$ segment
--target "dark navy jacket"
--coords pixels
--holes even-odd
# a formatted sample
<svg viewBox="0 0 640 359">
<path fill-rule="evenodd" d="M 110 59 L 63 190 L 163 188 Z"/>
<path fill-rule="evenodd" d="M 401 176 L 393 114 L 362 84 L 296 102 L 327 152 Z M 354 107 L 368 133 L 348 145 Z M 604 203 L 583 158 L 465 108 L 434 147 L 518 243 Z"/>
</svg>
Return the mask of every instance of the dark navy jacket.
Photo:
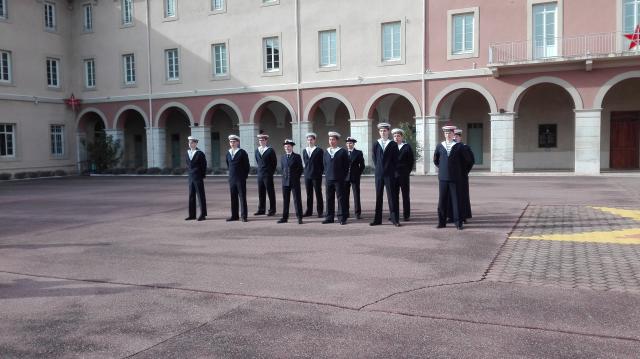
<svg viewBox="0 0 640 359">
<path fill-rule="evenodd" d="M 365 164 L 362 151 L 353 148 L 351 155 L 348 155 L 349 160 L 349 168 L 348 173 L 346 179 L 348 181 L 358 181 L 365 168 Z M 348 149 L 346 153 L 348 154 Z"/>
<path fill-rule="evenodd" d="M 324 171 L 324 167 L 323 162 L 324 151 L 320 147 L 316 147 L 312 153 L 310 158 L 307 154 L 306 148 L 303 149 L 304 169 L 304 175 L 306 179 L 314 179 L 321 178 Z"/>
<path fill-rule="evenodd" d="M 388 143 L 384 152 L 381 146 L 377 140 L 375 140 L 372 153 L 373 157 L 373 161 L 375 166 L 375 177 L 394 177 L 395 175 L 396 165 L 399 153 L 397 143 L 391 140 Z"/>
<path fill-rule="evenodd" d="M 411 171 L 412 172 L 415 161 L 414 151 L 412 147 L 406 142 L 399 150 L 398 159 L 396 166 L 396 177 L 405 177 L 410 176 Z"/>
<path fill-rule="evenodd" d="M 190 179 L 195 180 L 201 180 L 206 177 L 207 163 L 205 154 L 201 150 L 197 149 L 193 156 L 193 159 L 190 159 L 187 153 L 186 160 L 188 174 Z"/>
<path fill-rule="evenodd" d="M 334 155 L 333 159 L 328 151 L 324 151 L 324 169 L 325 179 L 328 181 L 345 181 L 348 174 L 349 168 L 349 160 L 347 150 L 340 148 Z"/>
<path fill-rule="evenodd" d="M 296 153 L 292 153 L 289 159 L 287 159 L 287 155 L 286 153 L 281 156 L 282 178 L 282 187 L 289 187 L 293 188 L 300 187 L 300 178 L 303 172 L 302 159 L 300 155 Z"/>
<path fill-rule="evenodd" d="M 233 182 L 247 179 L 249 173 L 250 165 L 247 152 L 243 149 L 239 149 L 232 160 L 231 155 L 227 150 L 226 161 L 229 172 L 229 182 Z"/>
<path fill-rule="evenodd" d="M 261 156 L 258 149 L 255 150 L 255 157 L 257 165 L 257 173 L 258 177 L 269 176 L 273 176 L 276 170 L 277 164 L 277 157 L 275 151 L 269 146 Z"/>
<path fill-rule="evenodd" d="M 463 175 L 465 172 L 465 162 L 461 152 L 462 152 L 462 145 L 457 143 L 453 145 L 448 156 L 445 148 L 440 142 L 436 147 L 434 154 L 433 161 L 434 165 L 439 168 L 438 178 L 442 181 L 448 181 L 457 182 L 461 180 Z"/>
</svg>

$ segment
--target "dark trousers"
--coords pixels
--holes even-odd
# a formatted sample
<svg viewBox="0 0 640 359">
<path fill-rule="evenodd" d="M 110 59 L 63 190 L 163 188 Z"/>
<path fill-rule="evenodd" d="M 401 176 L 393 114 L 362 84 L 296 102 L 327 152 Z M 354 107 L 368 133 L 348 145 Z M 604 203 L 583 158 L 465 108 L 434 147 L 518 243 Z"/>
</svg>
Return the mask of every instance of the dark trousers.
<svg viewBox="0 0 640 359">
<path fill-rule="evenodd" d="M 202 179 L 198 180 L 193 179 L 189 178 L 189 210 L 189 217 L 196 217 L 196 195 L 199 201 L 200 212 L 200 217 L 207 217 L 206 197 L 205 196 L 204 183 Z"/>
<path fill-rule="evenodd" d="M 346 221 L 348 212 L 342 209 L 347 208 L 347 204 L 345 204 L 345 198 L 346 200 L 344 188 L 345 186 L 345 181 L 326 180 L 326 191 L 327 213 L 325 219 L 328 220 L 333 221 L 335 216 L 335 198 L 338 197 L 339 209 L 339 221 Z"/>
<path fill-rule="evenodd" d="M 384 190 L 386 189 L 388 203 L 390 215 L 390 217 L 393 223 L 399 223 L 398 204 L 398 197 L 396 193 L 397 190 L 395 182 L 395 178 L 390 176 L 386 177 L 376 177 L 375 179 L 376 197 L 376 203 L 374 221 L 376 223 L 382 223 L 382 211 Z"/>
<path fill-rule="evenodd" d="M 246 179 L 244 180 L 235 181 L 230 183 L 231 207 L 231 217 L 235 219 L 239 219 L 239 203 L 240 205 L 240 214 L 242 218 L 247 219 L 247 210 L 246 187 Z"/>
<path fill-rule="evenodd" d="M 345 182 L 346 212 L 349 216 L 350 203 L 349 202 L 351 189 L 353 191 L 354 212 L 357 217 L 361 215 L 361 210 L 360 189 L 360 179 Z"/>
<path fill-rule="evenodd" d="M 311 215 L 313 211 L 313 204 L 314 190 L 317 203 L 317 214 L 321 216 L 324 212 L 324 206 L 322 190 L 322 178 L 306 179 L 305 177 L 305 186 L 306 190 L 307 200 L 306 214 Z"/>
<path fill-rule="evenodd" d="M 410 176 L 401 176 L 396 178 L 398 201 L 399 206 L 399 200 L 400 192 L 402 193 L 403 211 L 403 219 L 410 219 L 410 207 L 411 209 L 410 202 Z"/>
<path fill-rule="evenodd" d="M 287 186 L 282 186 L 283 202 L 283 211 L 282 218 L 287 219 L 289 218 L 289 210 L 290 198 L 291 192 L 293 195 L 294 205 L 296 216 L 298 219 L 302 218 L 303 212 L 302 214 L 302 209 L 301 190 L 300 186 L 291 187 Z"/>
<path fill-rule="evenodd" d="M 266 204 L 266 200 L 267 194 L 269 199 L 269 213 L 276 213 L 276 200 L 273 176 L 265 175 L 267 176 L 258 176 L 257 180 L 258 184 L 259 198 L 258 208 L 258 212 L 265 212 Z"/>
<path fill-rule="evenodd" d="M 450 206 L 454 223 L 458 226 L 461 221 L 459 214 L 459 200 L 456 182 L 450 181 L 444 181 L 440 180 L 439 183 L 438 217 L 439 225 L 446 225 L 447 213 Z"/>
</svg>

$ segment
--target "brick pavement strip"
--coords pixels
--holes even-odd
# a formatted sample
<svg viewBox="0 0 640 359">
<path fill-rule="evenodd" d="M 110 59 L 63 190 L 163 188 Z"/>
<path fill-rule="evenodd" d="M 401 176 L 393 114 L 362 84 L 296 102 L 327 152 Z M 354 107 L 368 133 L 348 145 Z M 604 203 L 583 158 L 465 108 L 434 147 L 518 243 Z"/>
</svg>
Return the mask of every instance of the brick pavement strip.
<svg viewBox="0 0 640 359">
<path fill-rule="evenodd" d="M 537 205 L 528 207 L 493 263 L 486 277 L 489 281 L 516 283 L 530 285 L 548 285 L 569 288 L 583 288 L 597 290 L 610 290 L 632 292 L 640 292 L 640 211 L 633 209 L 610 208 L 568 205 L 552 206 Z"/>
</svg>

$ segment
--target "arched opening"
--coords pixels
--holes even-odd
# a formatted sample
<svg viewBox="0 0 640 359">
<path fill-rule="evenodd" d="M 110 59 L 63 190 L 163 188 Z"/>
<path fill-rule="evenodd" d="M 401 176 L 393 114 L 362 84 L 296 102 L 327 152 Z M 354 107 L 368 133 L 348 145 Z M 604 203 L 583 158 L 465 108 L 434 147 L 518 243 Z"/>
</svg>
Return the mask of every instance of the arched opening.
<svg viewBox="0 0 640 359">
<path fill-rule="evenodd" d="M 128 109 L 121 113 L 116 120 L 118 129 L 123 130 L 122 157 L 122 166 L 126 168 L 134 168 L 147 167 L 147 147 L 146 124 L 144 118 L 141 113 L 133 109 Z"/>
<path fill-rule="evenodd" d="M 350 116 L 347 106 L 339 100 L 331 97 L 327 97 L 316 102 L 310 111 L 308 117 L 310 124 L 310 129 L 317 134 L 317 144 L 323 148 L 328 146 L 328 131 L 335 131 L 341 134 L 344 141 L 350 134 L 350 126 L 349 122 Z"/>
<path fill-rule="evenodd" d="M 78 121 L 77 127 L 77 131 L 79 142 L 78 141 L 79 165 L 79 171 L 81 172 L 92 169 L 91 163 L 87 153 L 87 146 L 92 143 L 93 143 L 99 138 L 105 138 L 105 130 L 106 126 L 103 118 L 96 112 L 90 111 L 81 115 Z"/>
<path fill-rule="evenodd" d="M 406 124 L 415 134 L 415 118 L 417 114 L 411 101 L 402 95 L 391 93 L 382 96 L 375 100 L 368 113 L 368 118 L 372 120 L 370 143 L 372 143 L 379 138 L 379 136 L 376 124 L 380 122 L 386 122 L 390 124 L 392 128 L 402 127 L 402 124 Z"/>
<path fill-rule="evenodd" d="M 284 104 L 276 101 L 268 101 L 261 105 L 254 115 L 254 119 L 258 134 L 259 133 L 267 133 L 270 137 L 269 144 L 272 146 L 279 158 L 284 152 L 281 144 L 283 140 L 292 136 L 292 128 L 291 124 L 292 120 L 292 115 Z M 253 141 L 257 141 L 254 137 Z"/>
<path fill-rule="evenodd" d="M 640 103 L 637 98 L 640 91 L 640 77 L 623 80 L 617 83 L 608 90 L 602 103 L 601 152 L 601 167 L 619 170 L 640 170 Z"/>
<path fill-rule="evenodd" d="M 164 143 L 166 155 L 164 161 L 164 167 L 173 168 L 183 168 L 186 164 L 185 160 L 187 145 L 187 138 L 191 133 L 190 126 L 191 122 L 186 112 L 182 109 L 178 107 L 169 107 L 159 116 L 158 127 L 165 129 L 165 139 Z"/>
<path fill-rule="evenodd" d="M 207 154 L 209 161 L 209 168 L 218 169 L 222 167 L 226 168 L 225 159 L 228 148 L 227 136 L 230 134 L 239 134 L 239 117 L 235 110 L 230 106 L 226 104 L 217 104 L 210 108 L 205 114 L 203 126 L 210 128 L 210 133 L 211 147 Z"/>
</svg>

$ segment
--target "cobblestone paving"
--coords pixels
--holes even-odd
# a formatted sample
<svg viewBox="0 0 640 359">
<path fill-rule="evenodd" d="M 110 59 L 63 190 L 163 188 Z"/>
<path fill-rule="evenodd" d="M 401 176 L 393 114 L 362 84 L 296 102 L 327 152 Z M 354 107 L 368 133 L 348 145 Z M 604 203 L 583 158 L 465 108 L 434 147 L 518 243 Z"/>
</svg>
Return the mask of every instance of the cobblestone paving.
<svg viewBox="0 0 640 359">
<path fill-rule="evenodd" d="M 619 215 L 620 210 L 593 207 L 564 205 L 566 206 L 529 206 L 487 273 L 486 279 L 491 281 L 517 283 L 532 285 L 549 285 L 570 288 L 586 288 L 596 290 L 608 290 L 640 292 L 640 211 L 632 209 L 622 209 L 623 215 Z"/>
</svg>

